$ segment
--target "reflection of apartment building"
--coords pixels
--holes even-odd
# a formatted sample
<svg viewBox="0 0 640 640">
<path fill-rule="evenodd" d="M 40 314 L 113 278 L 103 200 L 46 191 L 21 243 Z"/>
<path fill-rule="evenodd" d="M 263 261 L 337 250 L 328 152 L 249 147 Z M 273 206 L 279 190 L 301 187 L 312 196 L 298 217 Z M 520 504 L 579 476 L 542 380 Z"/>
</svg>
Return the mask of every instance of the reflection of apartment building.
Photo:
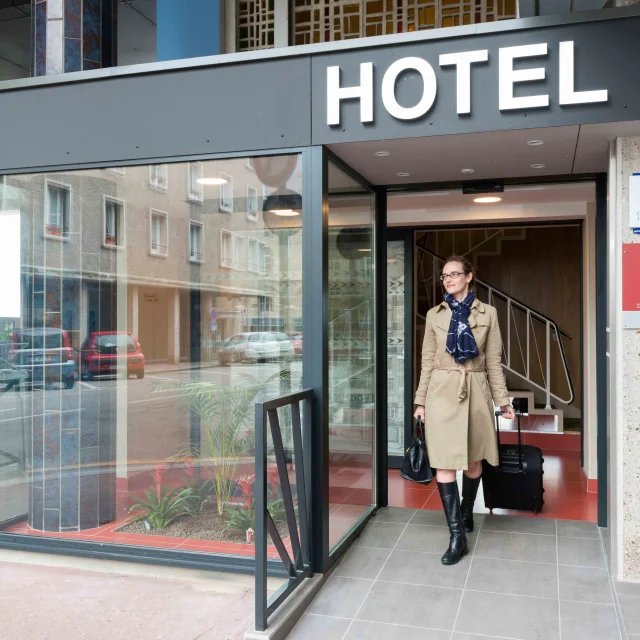
<svg viewBox="0 0 640 640">
<path fill-rule="evenodd" d="M 301 247 L 299 233 L 267 229 L 262 214 L 263 203 L 272 189 L 261 183 L 249 159 L 242 158 L 218 162 L 199 162 L 132 167 L 5 178 L 5 205 L 22 211 L 23 325 L 58 327 L 69 332 L 74 348 L 80 346 L 89 332 L 125 330 L 137 335 L 147 360 L 178 362 L 187 359 L 212 360 L 220 343 L 235 333 L 258 330 L 294 331 L 300 328 Z M 299 168 L 289 179 L 289 188 L 301 192 Z"/>
</svg>

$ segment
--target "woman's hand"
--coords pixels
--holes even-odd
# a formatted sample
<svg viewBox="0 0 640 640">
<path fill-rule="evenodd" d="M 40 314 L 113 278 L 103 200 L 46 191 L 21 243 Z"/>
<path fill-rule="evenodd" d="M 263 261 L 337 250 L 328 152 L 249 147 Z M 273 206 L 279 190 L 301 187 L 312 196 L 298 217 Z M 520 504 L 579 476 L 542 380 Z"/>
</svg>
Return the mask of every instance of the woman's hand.
<svg viewBox="0 0 640 640">
<path fill-rule="evenodd" d="M 423 406 L 417 406 L 414 415 L 414 419 L 420 418 L 424 424 L 425 422 L 425 407 Z"/>
<path fill-rule="evenodd" d="M 506 405 L 499 407 L 502 412 L 502 416 L 503 418 L 512 420 L 515 418 L 515 414 L 512 406 L 510 405 Z"/>
</svg>

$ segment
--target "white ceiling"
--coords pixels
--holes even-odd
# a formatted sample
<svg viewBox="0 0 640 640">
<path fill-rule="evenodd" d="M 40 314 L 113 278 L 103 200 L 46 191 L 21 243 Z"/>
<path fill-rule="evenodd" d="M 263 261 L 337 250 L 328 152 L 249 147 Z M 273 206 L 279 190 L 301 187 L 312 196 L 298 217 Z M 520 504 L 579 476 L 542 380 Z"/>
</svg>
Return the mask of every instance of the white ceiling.
<svg viewBox="0 0 640 640">
<path fill-rule="evenodd" d="M 501 178 L 525 178 L 555 175 L 574 175 L 607 171 L 609 142 L 618 136 L 640 136 L 640 121 L 469 134 L 339 144 L 331 145 L 332 151 L 374 185 L 393 185 L 446 182 Z M 531 140 L 542 140 L 544 144 L 536 146 L 527 145 Z M 376 156 L 375 151 L 388 151 L 390 155 L 383 157 Z M 463 174 L 461 169 L 474 169 L 474 174 Z M 544 164 L 545 168 L 533 169 L 532 164 Z M 408 177 L 397 177 L 398 172 L 410 173 Z"/>
</svg>

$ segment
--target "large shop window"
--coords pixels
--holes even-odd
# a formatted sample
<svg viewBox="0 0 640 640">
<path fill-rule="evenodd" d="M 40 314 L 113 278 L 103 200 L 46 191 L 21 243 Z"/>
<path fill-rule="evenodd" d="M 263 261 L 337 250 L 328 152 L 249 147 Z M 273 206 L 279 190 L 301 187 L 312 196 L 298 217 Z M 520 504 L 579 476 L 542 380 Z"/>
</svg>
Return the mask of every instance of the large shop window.
<svg viewBox="0 0 640 640">
<path fill-rule="evenodd" d="M 374 233 L 375 195 L 335 164 L 329 163 L 329 242 L 328 246 L 329 368 L 329 450 L 330 454 L 329 523 L 330 547 L 334 549 L 371 509 L 375 502 L 375 309 Z"/>
<path fill-rule="evenodd" d="M 5 535 L 43 536 L 237 555 L 251 553 L 251 530 L 255 530 L 253 502 L 254 402 L 302 388 L 302 211 L 268 211 L 260 193 L 302 195 L 302 165 L 298 154 L 265 159 L 259 157 L 127 167 L 126 175 L 107 169 L 7 176 L 0 184 L 0 259 L 3 269 L 0 290 L 0 542 Z M 273 517 L 285 539 L 280 485 L 271 472 L 269 494 Z M 284 415 L 281 421 L 286 446 L 289 423 Z"/>
</svg>

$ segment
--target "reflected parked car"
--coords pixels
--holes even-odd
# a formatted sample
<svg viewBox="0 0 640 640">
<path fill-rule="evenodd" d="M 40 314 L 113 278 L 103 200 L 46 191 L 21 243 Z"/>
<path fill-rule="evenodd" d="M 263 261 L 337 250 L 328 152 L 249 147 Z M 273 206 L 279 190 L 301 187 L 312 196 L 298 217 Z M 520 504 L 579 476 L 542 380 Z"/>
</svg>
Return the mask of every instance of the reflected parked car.
<svg viewBox="0 0 640 640">
<path fill-rule="evenodd" d="M 68 332 L 57 328 L 28 328 L 18 330 L 13 333 L 9 361 L 11 365 L 27 374 L 26 383 L 33 383 L 59 382 L 64 384 L 66 388 L 71 389 L 75 383 L 75 366 L 74 355 Z"/>
<path fill-rule="evenodd" d="M 295 356 L 301 356 L 303 351 L 303 336 L 302 332 L 292 332 L 290 335 L 290 340 L 292 344 L 294 351 Z"/>
<path fill-rule="evenodd" d="M 127 376 L 135 374 L 139 380 L 145 377 L 145 359 L 139 342 L 133 334 L 121 331 L 113 331 L 111 332 L 94 332 L 89 334 L 82 346 L 80 352 L 80 367 L 81 377 L 91 380 L 97 375 L 116 375 L 126 364 Z"/>
<path fill-rule="evenodd" d="M 235 335 L 227 340 L 219 352 L 219 361 L 222 366 L 234 362 L 265 362 L 269 360 L 283 359 L 290 362 L 294 356 L 294 348 L 288 336 L 284 333 L 272 332 L 250 332 Z"/>
</svg>

